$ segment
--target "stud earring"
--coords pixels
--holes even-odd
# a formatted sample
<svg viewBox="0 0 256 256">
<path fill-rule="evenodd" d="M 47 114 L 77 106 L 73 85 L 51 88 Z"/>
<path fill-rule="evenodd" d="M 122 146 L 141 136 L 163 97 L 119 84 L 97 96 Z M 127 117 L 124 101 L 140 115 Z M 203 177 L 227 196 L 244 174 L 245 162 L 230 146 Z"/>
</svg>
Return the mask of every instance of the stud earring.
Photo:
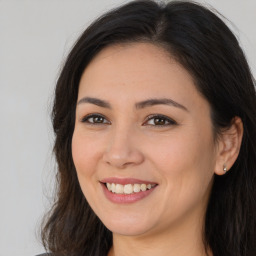
<svg viewBox="0 0 256 256">
<path fill-rule="evenodd" d="M 223 170 L 226 174 L 227 170 L 227 167 L 225 163 L 223 166 Z"/>
</svg>

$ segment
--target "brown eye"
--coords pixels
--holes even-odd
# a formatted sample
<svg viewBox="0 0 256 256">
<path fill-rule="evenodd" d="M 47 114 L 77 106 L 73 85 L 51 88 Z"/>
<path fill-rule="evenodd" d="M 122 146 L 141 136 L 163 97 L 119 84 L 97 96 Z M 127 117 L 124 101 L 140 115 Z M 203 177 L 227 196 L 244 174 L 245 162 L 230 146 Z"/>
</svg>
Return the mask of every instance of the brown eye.
<svg viewBox="0 0 256 256">
<path fill-rule="evenodd" d="M 148 117 L 146 123 L 143 125 L 159 126 L 164 126 L 178 124 L 175 121 L 165 116 L 161 115 L 152 115 Z"/>
<path fill-rule="evenodd" d="M 100 116 L 96 116 L 91 118 L 93 123 L 104 123 L 104 118 Z"/>
<path fill-rule="evenodd" d="M 154 118 L 153 121 L 154 119 L 154 124 L 157 125 L 164 125 L 168 123 L 168 121 L 164 118 Z"/>
<path fill-rule="evenodd" d="M 92 114 L 94 115 L 89 115 L 83 118 L 82 121 L 82 122 L 92 124 L 107 124 L 111 123 L 107 120 L 106 119 L 104 116 L 100 115 Z"/>
</svg>

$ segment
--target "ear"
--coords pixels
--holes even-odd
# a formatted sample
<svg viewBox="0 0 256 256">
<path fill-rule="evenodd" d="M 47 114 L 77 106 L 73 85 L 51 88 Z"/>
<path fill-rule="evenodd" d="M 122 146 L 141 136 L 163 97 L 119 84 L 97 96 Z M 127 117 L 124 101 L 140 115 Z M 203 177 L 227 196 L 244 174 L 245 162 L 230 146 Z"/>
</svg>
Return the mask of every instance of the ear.
<svg viewBox="0 0 256 256">
<path fill-rule="evenodd" d="M 227 129 L 223 130 L 218 141 L 218 145 L 216 162 L 215 167 L 215 174 L 220 175 L 222 175 L 226 173 L 232 166 L 235 162 L 239 154 L 242 141 L 243 133 L 243 125 L 242 121 L 240 117 L 234 117 L 232 120 L 231 126 Z"/>
</svg>

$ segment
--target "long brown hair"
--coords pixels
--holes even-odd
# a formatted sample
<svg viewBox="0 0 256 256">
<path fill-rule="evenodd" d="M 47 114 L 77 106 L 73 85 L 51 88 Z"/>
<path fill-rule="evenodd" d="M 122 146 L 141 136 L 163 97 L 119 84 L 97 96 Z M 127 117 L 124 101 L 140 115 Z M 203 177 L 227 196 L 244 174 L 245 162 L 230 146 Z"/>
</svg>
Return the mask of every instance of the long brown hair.
<svg viewBox="0 0 256 256">
<path fill-rule="evenodd" d="M 106 46 L 118 43 L 131 42 L 149 42 L 165 48 L 194 78 L 198 89 L 210 103 L 215 134 L 219 133 L 223 127 L 228 127 L 233 117 L 240 116 L 244 125 L 244 134 L 240 153 L 236 162 L 227 175 L 214 177 L 214 183 L 206 214 L 204 231 L 205 247 L 210 247 L 214 255 L 237 256 L 250 256 L 255 255 L 256 222 L 255 218 L 256 206 L 256 98 L 253 78 L 243 53 L 236 38 L 220 18 L 205 7 L 195 3 L 183 1 L 176 1 L 164 4 L 149 0 L 136 0 L 109 12 L 98 19 L 88 27 L 78 40 L 68 56 L 56 85 L 55 98 L 52 114 L 53 128 L 56 136 L 54 150 L 58 167 L 57 184 L 57 198 L 42 228 L 42 239 L 47 250 L 57 256 L 79 256 L 86 255 L 101 256 L 106 255 L 112 244 L 112 235 L 94 213 L 87 202 L 80 188 L 71 153 L 71 142 L 74 129 L 75 115 L 79 81 L 84 70 L 93 58 Z"/>
</svg>

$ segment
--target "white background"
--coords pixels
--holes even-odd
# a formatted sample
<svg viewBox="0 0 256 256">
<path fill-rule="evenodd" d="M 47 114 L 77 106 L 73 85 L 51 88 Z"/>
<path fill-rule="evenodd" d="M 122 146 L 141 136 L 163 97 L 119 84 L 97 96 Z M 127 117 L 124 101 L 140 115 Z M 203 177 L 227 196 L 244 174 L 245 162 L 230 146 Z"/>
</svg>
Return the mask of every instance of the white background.
<svg viewBox="0 0 256 256">
<path fill-rule="evenodd" d="M 74 41 L 89 23 L 105 11 L 127 1 L 116 0 L 0 0 L 0 118 L 1 122 L 0 133 L 0 256 L 32 256 L 44 251 L 35 235 L 43 213 L 48 206 L 53 182 L 54 162 L 51 152 L 53 140 L 50 119 L 50 111 L 54 86 L 62 63 Z M 256 71 L 256 0 L 209 0 L 202 2 L 210 4 L 223 14 L 237 26 L 231 28 L 239 38 L 247 56 L 255 77 Z"/>
</svg>

